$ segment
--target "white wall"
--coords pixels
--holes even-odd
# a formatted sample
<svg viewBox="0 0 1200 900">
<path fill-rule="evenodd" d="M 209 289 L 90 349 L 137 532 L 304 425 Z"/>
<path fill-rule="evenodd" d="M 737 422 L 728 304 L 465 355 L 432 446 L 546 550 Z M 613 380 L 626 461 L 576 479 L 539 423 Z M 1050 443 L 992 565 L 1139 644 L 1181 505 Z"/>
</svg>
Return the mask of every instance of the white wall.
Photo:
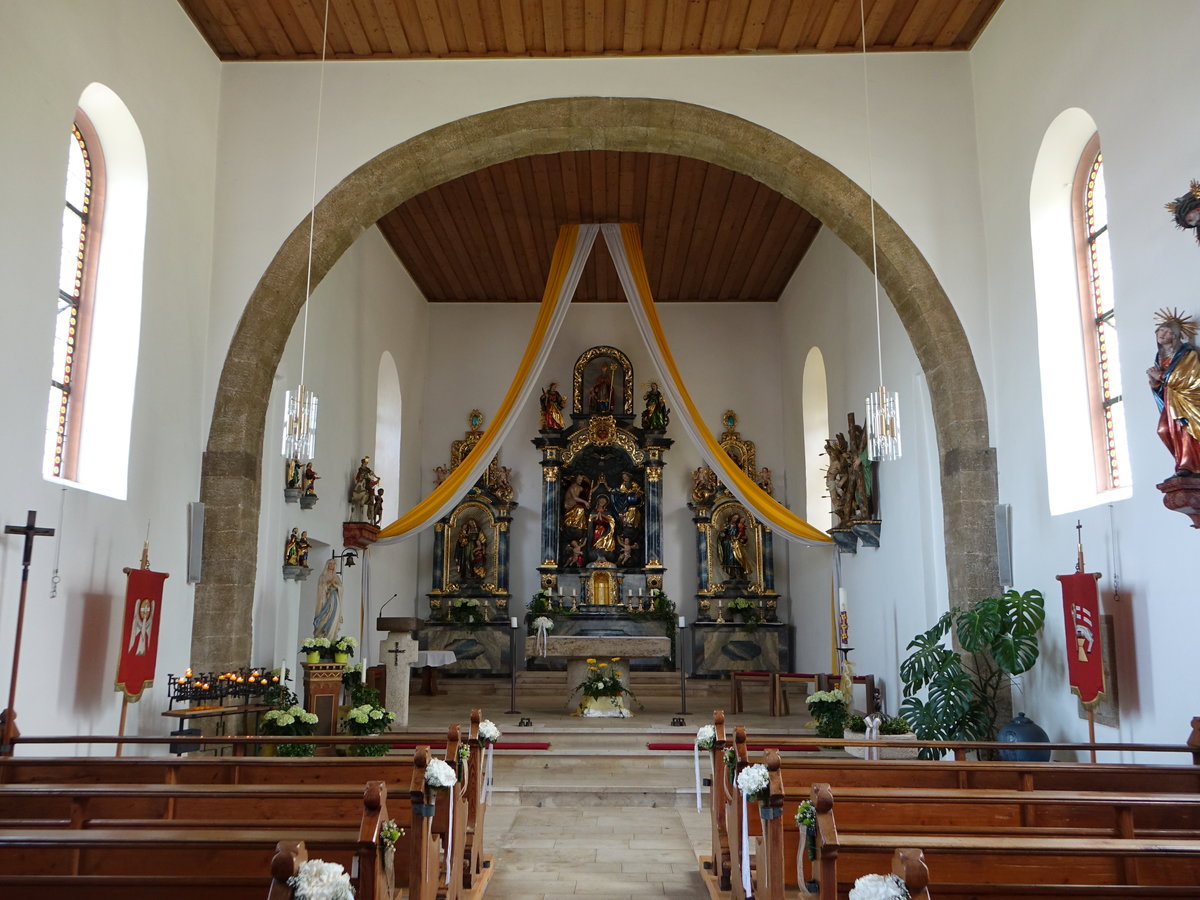
<svg viewBox="0 0 1200 900">
<path fill-rule="evenodd" d="M 1162 204 L 1184 192 L 1200 171 L 1200 123 L 1181 112 L 1194 106 L 1194 92 L 1177 65 L 1191 49 L 1189 38 L 1200 24 L 1200 7 L 1186 0 L 1163 0 L 1150 6 L 1109 2 L 1010 0 L 1002 5 L 972 53 L 992 335 L 994 438 L 999 453 L 1000 500 L 1013 506 L 1015 580 L 1019 588 L 1037 587 L 1046 593 L 1048 613 L 1041 661 L 1027 679 L 1023 708 L 1056 739 L 1084 739 L 1088 730 L 1066 685 L 1061 592 L 1053 576 L 1073 571 L 1076 521 L 1082 521 L 1088 570 L 1101 572 L 1102 611 L 1116 617 L 1121 723 L 1119 730 L 1098 728 L 1100 739 L 1177 742 L 1185 739 L 1194 706 L 1181 690 L 1197 621 L 1191 559 L 1197 538 L 1183 515 L 1165 510 L 1155 484 L 1172 473 L 1172 460 L 1154 433 L 1158 415 L 1143 376 L 1153 353 L 1153 312 L 1164 304 L 1196 314 L 1194 284 L 1200 253 L 1191 236 L 1177 231 Z M 1060 111 L 1082 107 L 1098 124 L 1105 162 L 1116 295 L 1134 484 L 1132 499 L 1070 515 L 1049 516 L 1040 402 L 1028 198 L 1034 163 L 1045 132 Z M 1113 600 L 1114 574 L 1121 576 L 1121 600 Z"/>
<path fill-rule="evenodd" d="M 877 465 L 881 533 L 880 548 L 859 548 L 858 553 L 840 557 L 841 583 L 846 588 L 851 658 L 858 672 L 877 674 L 886 710 L 895 715 L 902 691 L 895 673 L 908 641 L 948 608 L 936 443 L 923 377 L 913 349 L 885 295 L 880 295 L 885 385 L 900 393 L 903 451 L 902 459 Z M 863 425 L 866 395 L 877 387 L 879 370 L 876 345 L 874 284 L 869 269 L 827 230 L 820 233 L 781 299 L 781 335 L 786 351 L 783 379 L 788 445 L 786 456 L 790 507 L 804 508 L 803 412 L 800 407 L 804 361 L 812 345 L 820 348 L 827 365 L 830 431 L 846 433 L 848 412 Z M 834 671 L 831 554 L 797 548 L 792 551 L 793 569 L 790 584 L 794 620 L 797 624 L 797 671 Z"/>
<path fill-rule="evenodd" d="M 125 586 L 124 566 L 136 566 L 148 531 L 152 567 L 166 572 L 157 684 L 129 714 L 128 731 L 163 731 L 167 667 L 186 660 L 190 643 L 192 591 L 185 578 L 186 504 L 198 497 L 201 439 L 210 411 L 201 403 L 208 325 L 220 66 L 179 6 L 143 0 L 115 0 L 102 4 L 46 0 L 5 5 L 0 33 L 0 113 L 6 138 L 0 142 L 0 269 L 5 273 L 0 336 L 0 399 L 5 438 L 0 444 L 0 517 L 4 524 L 24 523 L 27 509 L 37 509 L 39 524 L 60 529 L 55 538 L 38 538 L 34 548 L 16 705 L 23 733 L 116 733 L 121 699 L 113 690 Z M 140 343 L 127 496 L 125 502 L 68 488 L 61 517 L 62 489 L 42 479 L 40 466 L 56 292 L 67 139 L 79 94 L 93 81 L 115 90 L 134 118 L 145 144 L 149 184 Z M 6 664 L 0 680 L 7 700 L 8 668 L 17 612 L 22 540 L 8 535 L 0 540 L 0 645 Z M 48 597 L 55 558 L 62 578 L 55 598 Z"/>
</svg>

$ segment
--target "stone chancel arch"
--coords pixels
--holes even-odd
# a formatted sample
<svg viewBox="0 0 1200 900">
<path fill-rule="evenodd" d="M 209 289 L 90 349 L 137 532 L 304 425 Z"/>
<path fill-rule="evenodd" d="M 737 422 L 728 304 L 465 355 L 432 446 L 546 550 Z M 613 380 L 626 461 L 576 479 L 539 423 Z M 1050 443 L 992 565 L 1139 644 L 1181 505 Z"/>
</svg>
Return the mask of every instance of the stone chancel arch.
<svg viewBox="0 0 1200 900">
<path fill-rule="evenodd" d="M 319 203 L 313 247 L 313 284 L 318 283 L 360 234 L 393 208 L 433 187 L 482 168 L 525 156 L 583 150 L 641 151 L 691 157 L 750 176 L 808 210 L 871 266 L 870 197 L 835 167 L 774 132 L 736 116 L 677 101 L 622 98 L 567 98 L 534 101 L 483 113 L 437 127 L 381 153 L 342 180 Z M 222 368 L 202 471 L 200 496 L 207 509 L 204 540 L 204 581 L 198 587 L 193 621 L 192 664 L 220 668 L 245 662 L 249 655 L 264 432 L 272 379 L 305 296 L 309 222 L 306 216 L 283 243 L 246 304 Z M 999 587 L 992 524 L 997 491 L 994 451 L 989 446 L 984 393 L 967 338 L 950 302 L 923 255 L 894 221 L 876 206 L 879 279 L 908 334 L 928 382 L 939 449 L 944 523 L 950 597 L 985 597 Z"/>
</svg>

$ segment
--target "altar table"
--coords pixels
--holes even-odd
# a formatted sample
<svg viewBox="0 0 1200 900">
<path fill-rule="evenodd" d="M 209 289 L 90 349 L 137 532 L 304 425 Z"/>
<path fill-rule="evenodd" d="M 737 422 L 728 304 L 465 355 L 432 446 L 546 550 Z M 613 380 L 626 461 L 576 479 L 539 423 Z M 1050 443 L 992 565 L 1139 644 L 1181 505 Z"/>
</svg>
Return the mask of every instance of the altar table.
<svg viewBox="0 0 1200 900">
<path fill-rule="evenodd" d="M 420 693 L 428 696 L 438 694 L 436 669 L 441 667 L 453 664 L 457 661 L 454 651 L 441 650 L 419 650 L 415 660 L 412 664 L 413 668 L 422 668 L 422 681 Z"/>
<path fill-rule="evenodd" d="M 668 637 L 606 636 L 547 636 L 546 641 L 546 652 L 541 656 L 567 659 L 567 683 L 569 692 L 566 705 L 567 709 L 573 711 L 579 704 L 582 695 L 577 688 L 587 678 L 588 658 L 607 662 L 617 673 L 623 685 L 629 686 L 629 660 L 636 658 L 668 657 L 671 652 L 671 641 Z M 612 657 L 619 657 L 619 661 L 613 662 Z"/>
</svg>

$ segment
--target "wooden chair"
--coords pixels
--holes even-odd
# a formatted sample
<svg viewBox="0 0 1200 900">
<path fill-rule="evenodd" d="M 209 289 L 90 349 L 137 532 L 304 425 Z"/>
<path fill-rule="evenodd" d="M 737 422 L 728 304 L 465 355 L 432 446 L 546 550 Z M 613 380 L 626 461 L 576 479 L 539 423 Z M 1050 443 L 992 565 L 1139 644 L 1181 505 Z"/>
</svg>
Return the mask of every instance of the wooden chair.
<svg viewBox="0 0 1200 900">
<path fill-rule="evenodd" d="M 879 707 L 876 690 L 875 675 L 853 675 L 853 685 L 864 685 L 866 701 L 865 707 L 862 711 L 864 715 L 870 714 L 879 711 Z M 825 673 L 818 675 L 818 690 L 830 690 L 839 686 L 841 675 Z M 850 698 L 850 705 L 852 709 L 856 709 L 853 698 Z"/>
<path fill-rule="evenodd" d="M 805 695 L 819 690 L 820 675 L 805 673 L 777 673 L 775 680 L 775 707 L 777 715 L 790 715 L 790 705 L 788 700 L 787 691 L 788 686 L 798 684 L 812 687 L 805 690 Z"/>
<path fill-rule="evenodd" d="M 731 700 L 730 705 L 732 713 L 738 713 L 743 711 L 743 700 L 742 689 L 744 684 L 762 684 L 767 688 L 768 710 L 768 716 L 777 716 L 776 697 L 776 677 L 774 673 L 763 671 L 734 671 L 730 673 L 731 693 Z"/>
</svg>

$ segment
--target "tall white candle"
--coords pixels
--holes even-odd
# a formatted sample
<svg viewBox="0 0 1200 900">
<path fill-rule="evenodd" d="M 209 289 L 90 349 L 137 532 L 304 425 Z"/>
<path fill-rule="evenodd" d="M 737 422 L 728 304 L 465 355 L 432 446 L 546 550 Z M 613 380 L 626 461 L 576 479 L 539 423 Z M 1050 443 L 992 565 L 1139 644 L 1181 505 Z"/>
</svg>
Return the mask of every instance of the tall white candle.
<svg viewBox="0 0 1200 900">
<path fill-rule="evenodd" d="M 678 627 L 682 629 L 686 627 L 686 621 L 685 616 L 679 616 L 678 621 Z"/>
<path fill-rule="evenodd" d="M 512 617 L 510 620 L 510 627 L 514 629 L 519 628 L 519 622 L 517 617 Z"/>
<path fill-rule="evenodd" d="M 839 587 L 838 591 L 839 609 L 840 612 L 847 612 L 846 597 L 846 591 L 844 587 Z"/>
</svg>

